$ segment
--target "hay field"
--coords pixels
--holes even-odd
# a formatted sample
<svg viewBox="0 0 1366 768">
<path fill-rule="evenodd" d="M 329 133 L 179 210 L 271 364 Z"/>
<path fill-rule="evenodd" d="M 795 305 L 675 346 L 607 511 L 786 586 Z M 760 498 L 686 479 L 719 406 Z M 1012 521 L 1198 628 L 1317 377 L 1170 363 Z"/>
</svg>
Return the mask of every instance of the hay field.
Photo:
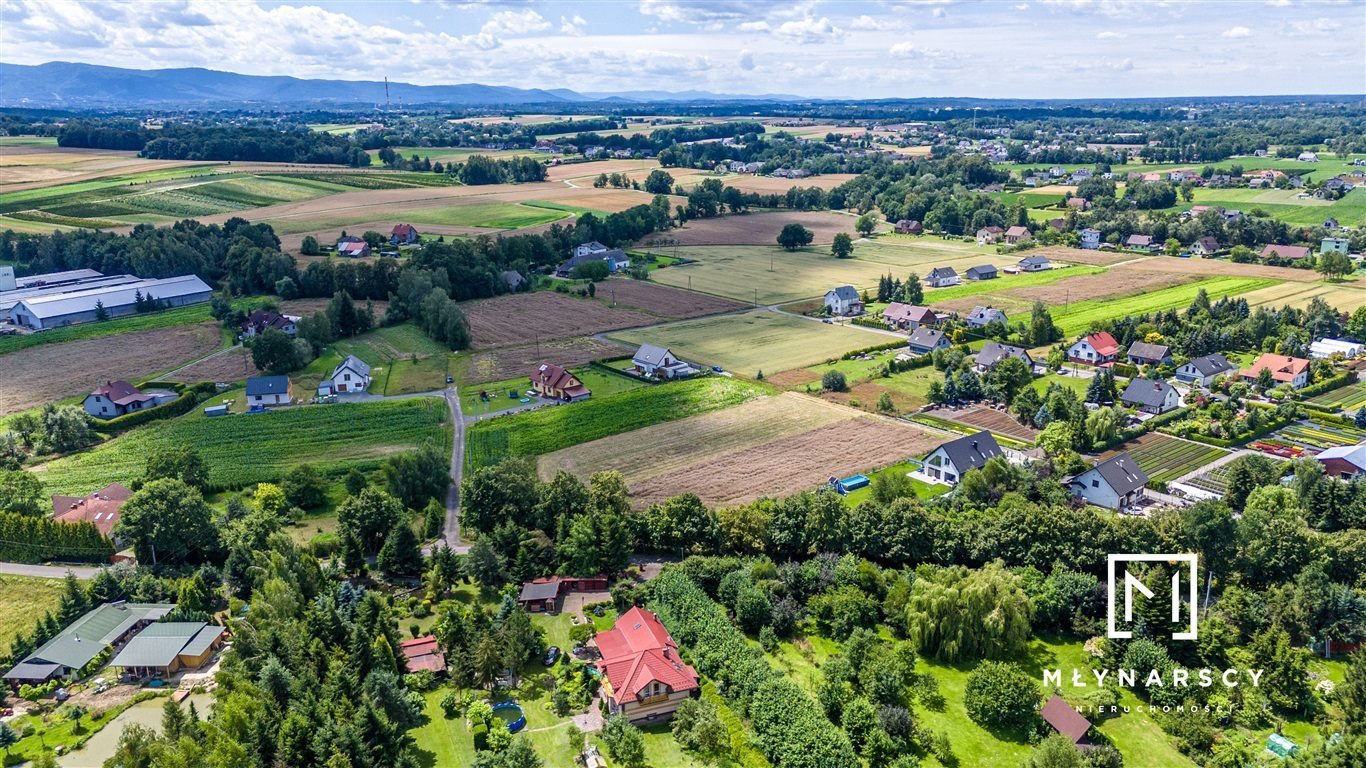
<svg viewBox="0 0 1366 768">
<path fill-rule="evenodd" d="M 855 350 L 896 340 L 893 336 L 851 326 L 829 325 L 809 319 L 766 310 L 756 310 L 747 313 L 717 316 L 613 333 L 610 338 L 634 345 L 648 342 L 666 347 L 685 360 L 706 365 L 717 365 L 747 377 L 810 366 Z"/>
<path fill-rule="evenodd" d="M 605 438 L 542 456 L 537 467 L 544 478 L 561 468 L 582 476 L 604 469 L 619 470 L 626 476 L 633 507 L 640 508 L 686 491 L 696 493 L 709 505 L 735 505 L 766 496 L 780 496 L 819 486 L 830 476 L 870 470 L 927 452 L 941 438 L 910 424 L 874 416 L 796 393 L 786 393 L 722 410 Z"/>
<path fill-rule="evenodd" d="M 748 304 L 696 292 L 683 290 L 651 282 L 624 278 L 614 278 L 598 284 L 596 297 L 598 301 L 610 303 L 614 301 L 617 307 L 639 311 L 669 319 L 684 319 L 737 311 L 747 308 Z"/>
<path fill-rule="evenodd" d="M 814 233 L 813 247 L 832 242 L 835 234 L 843 232 L 853 235 L 856 218 L 832 212 L 802 211 L 776 211 L 735 215 L 690 221 L 684 227 L 669 232 L 682 246 L 711 245 L 763 245 L 776 247 L 776 237 L 787 223 L 800 223 Z"/>
<path fill-rule="evenodd" d="M 822 174 L 799 179 L 791 179 L 778 177 L 728 174 L 722 178 L 724 184 L 744 191 L 765 194 L 775 193 L 783 194 L 793 187 L 810 188 L 814 187 L 829 191 L 856 177 L 856 174 Z"/>
<path fill-rule="evenodd" d="M 600 302 L 552 292 L 535 292 L 509 295 L 463 303 L 461 307 L 469 323 L 474 347 L 484 348 L 516 345 L 563 338 L 581 336 L 618 329 L 650 325 L 658 321 L 654 316 L 624 309 L 613 309 Z"/>
<path fill-rule="evenodd" d="M 456 358 L 457 379 L 463 387 L 504 380 L 529 373 L 538 363 L 549 361 L 565 367 L 579 365 L 595 360 L 630 353 L 628 349 L 619 345 L 586 337 L 546 341 L 520 346 L 509 346 L 477 351 Z"/>
</svg>

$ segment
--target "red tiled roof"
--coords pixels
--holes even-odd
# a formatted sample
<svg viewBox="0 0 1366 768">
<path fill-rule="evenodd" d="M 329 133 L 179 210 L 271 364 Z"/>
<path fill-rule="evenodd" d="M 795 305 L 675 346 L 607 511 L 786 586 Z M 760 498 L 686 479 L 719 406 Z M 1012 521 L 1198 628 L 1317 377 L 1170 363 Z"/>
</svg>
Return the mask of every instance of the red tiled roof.
<svg viewBox="0 0 1366 768">
<path fill-rule="evenodd" d="M 539 385 L 546 390 L 562 389 L 570 396 L 585 394 L 589 392 L 579 379 L 560 366 L 548 363 L 541 363 L 530 377 L 533 385 Z"/>
<path fill-rule="evenodd" d="M 102 395 L 118 405 L 125 405 L 132 402 L 149 400 L 151 396 L 143 395 L 138 388 L 126 381 L 120 380 L 109 382 L 93 391 L 90 395 Z"/>
<path fill-rule="evenodd" d="M 1305 258 L 1310 255 L 1310 249 L 1305 246 L 1277 245 L 1266 245 L 1260 255 L 1263 258 L 1277 257 L 1290 260 L 1296 260 Z"/>
<path fill-rule="evenodd" d="M 1269 353 L 1264 353 L 1249 367 L 1239 372 L 1242 377 L 1253 378 L 1258 376 L 1263 368 L 1270 368 L 1274 380 L 1280 382 L 1291 382 L 1299 375 L 1307 370 L 1309 366 L 1309 361 L 1305 359 L 1295 358 Z"/>
<path fill-rule="evenodd" d="M 614 696 L 618 701 L 636 696 L 652 682 L 659 682 L 676 692 L 694 689 L 699 683 L 697 672 L 679 658 L 676 644 L 655 614 L 634 606 L 618 618 L 612 629 L 597 635 L 596 642 L 602 655 L 597 667 L 606 674 Z"/>
<path fill-rule="evenodd" d="M 1084 340 L 1088 342 L 1096 351 L 1100 355 L 1112 355 L 1117 354 L 1118 344 L 1112 335 L 1107 332 L 1099 332 L 1099 333 L 1088 335 Z"/>
<path fill-rule="evenodd" d="M 434 636 L 429 635 L 400 642 L 400 650 L 405 658 L 405 665 L 409 672 L 424 670 L 435 672 L 440 672 L 446 670 L 446 662 L 443 654 Z"/>
<path fill-rule="evenodd" d="M 403 237 L 404 238 L 416 234 L 415 228 L 411 225 L 407 224 L 399 224 L 394 226 L 391 232 L 391 236 Z"/>
<path fill-rule="evenodd" d="M 69 523 L 92 522 L 103 536 L 108 537 L 119 518 L 122 505 L 133 494 L 129 489 L 116 482 L 87 496 L 77 497 L 54 495 L 52 499 L 54 518 L 57 522 Z"/>
</svg>

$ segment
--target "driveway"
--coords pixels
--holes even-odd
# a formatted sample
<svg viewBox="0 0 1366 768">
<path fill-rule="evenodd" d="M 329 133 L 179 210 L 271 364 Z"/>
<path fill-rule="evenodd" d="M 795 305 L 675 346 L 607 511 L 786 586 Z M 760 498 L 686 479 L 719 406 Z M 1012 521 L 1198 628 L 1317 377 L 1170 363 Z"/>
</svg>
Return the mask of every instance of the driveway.
<svg viewBox="0 0 1366 768">
<path fill-rule="evenodd" d="M 64 579 L 69 572 L 79 579 L 91 579 L 96 575 L 99 569 L 92 566 L 41 565 L 0 562 L 0 574 L 59 579 Z"/>
</svg>

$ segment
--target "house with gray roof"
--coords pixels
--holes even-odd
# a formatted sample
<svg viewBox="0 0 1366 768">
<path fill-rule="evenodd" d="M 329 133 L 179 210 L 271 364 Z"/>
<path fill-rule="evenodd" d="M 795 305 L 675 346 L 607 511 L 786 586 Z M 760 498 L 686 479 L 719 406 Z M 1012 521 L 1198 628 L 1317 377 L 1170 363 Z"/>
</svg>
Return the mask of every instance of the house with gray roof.
<svg viewBox="0 0 1366 768">
<path fill-rule="evenodd" d="M 1075 496 L 1095 505 L 1118 511 L 1133 506 L 1142 500 L 1149 477 L 1127 453 L 1121 452 L 1067 481 L 1070 492 Z"/>
<path fill-rule="evenodd" d="M 1141 411 L 1156 415 L 1176 409 L 1180 406 L 1180 395 L 1174 387 L 1165 381 L 1135 378 L 1130 380 L 1120 399 L 1127 406 L 1136 408 Z"/>
<path fill-rule="evenodd" d="M 1183 382 L 1197 384 L 1208 387 L 1217 376 L 1233 374 L 1238 369 L 1227 358 L 1220 354 L 1212 354 L 1192 359 L 1177 368 L 1175 375 L 1178 380 Z"/>
<path fill-rule="evenodd" d="M 826 292 L 824 299 L 824 305 L 829 311 L 831 315 L 840 316 L 847 316 L 860 314 L 863 310 L 863 303 L 858 292 L 850 285 L 840 285 Z"/>
<path fill-rule="evenodd" d="M 121 603 L 104 604 L 84 614 L 24 659 L 4 675 L 5 680 L 14 684 L 43 682 L 47 680 L 74 675 L 107 649 L 120 646 L 139 630 L 163 617 L 176 607 L 172 604 Z"/>
<path fill-rule="evenodd" d="M 1002 310 L 994 308 L 990 306 L 976 306 L 966 319 L 967 325 L 973 328 L 980 328 L 992 322 L 998 322 L 1005 326 L 1008 322 L 1007 316 Z"/>
<path fill-rule="evenodd" d="M 221 645 L 226 628 L 199 621 L 191 622 L 162 622 L 149 625 L 130 640 L 111 661 L 110 665 L 124 670 L 124 674 L 137 678 L 166 677 L 184 669 L 196 669 L 203 665 Z"/>
<path fill-rule="evenodd" d="M 1160 365 L 1172 362 L 1169 346 L 1165 345 L 1142 342 L 1134 342 L 1127 351 L 1127 360 L 1134 365 Z"/>
<path fill-rule="evenodd" d="M 987 341 L 980 352 L 974 358 L 974 369 L 980 373 L 984 373 L 993 369 L 1003 360 L 1013 357 L 1021 360 L 1033 372 L 1034 362 L 1026 350 L 1021 347 L 999 343 L 994 341 Z"/>
<path fill-rule="evenodd" d="M 1017 264 L 1017 266 L 1021 272 L 1033 272 L 1046 271 L 1052 268 L 1051 262 L 1046 256 L 1038 255 L 1030 255 L 1020 260 Z"/>
<path fill-rule="evenodd" d="M 256 408 L 273 405 L 288 405 L 292 400 L 292 386 L 288 377 L 283 375 L 274 376 L 258 376 L 248 378 L 246 385 L 246 394 L 248 407 Z"/>
<path fill-rule="evenodd" d="M 972 435 L 967 435 L 939 446 L 924 459 L 922 472 L 931 478 L 955 486 L 967 471 L 981 468 L 989 459 L 1005 455 L 990 431 L 984 430 Z"/>
<path fill-rule="evenodd" d="M 931 287 L 946 287 L 961 284 L 961 279 L 953 268 L 949 267 L 936 267 L 926 276 L 926 283 Z"/>
<path fill-rule="evenodd" d="M 371 380 L 371 367 L 354 355 L 348 355 L 336 367 L 330 375 L 320 381 L 317 392 L 321 396 L 350 393 L 358 393 L 367 391 Z"/>
<path fill-rule="evenodd" d="M 695 372 L 694 368 L 681 360 L 667 348 L 647 343 L 641 345 L 633 356 L 632 361 L 637 375 L 646 378 L 666 378 L 670 379 L 688 376 Z"/>
<path fill-rule="evenodd" d="M 928 327 L 920 327 L 915 330 L 908 339 L 908 348 L 911 353 L 922 355 L 928 354 L 938 349 L 947 349 L 952 345 L 945 333 L 937 329 Z"/>
<path fill-rule="evenodd" d="M 998 278 L 998 272 L 995 266 L 988 264 L 986 265 L 980 265 L 972 267 L 966 270 L 965 274 L 968 280 L 973 281 L 993 279 Z"/>
</svg>

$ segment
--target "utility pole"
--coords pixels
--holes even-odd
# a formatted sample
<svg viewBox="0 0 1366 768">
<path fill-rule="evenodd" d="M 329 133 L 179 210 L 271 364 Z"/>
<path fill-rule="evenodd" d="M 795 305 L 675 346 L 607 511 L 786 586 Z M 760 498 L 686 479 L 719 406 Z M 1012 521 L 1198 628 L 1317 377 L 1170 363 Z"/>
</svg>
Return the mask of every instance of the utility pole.
<svg viewBox="0 0 1366 768">
<path fill-rule="evenodd" d="M 387 112 L 391 110 L 390 98 L 389 85 L 387 75 L 385 77 L 385 85 L 386 103 L 385 107 Z"/>
</svg>

